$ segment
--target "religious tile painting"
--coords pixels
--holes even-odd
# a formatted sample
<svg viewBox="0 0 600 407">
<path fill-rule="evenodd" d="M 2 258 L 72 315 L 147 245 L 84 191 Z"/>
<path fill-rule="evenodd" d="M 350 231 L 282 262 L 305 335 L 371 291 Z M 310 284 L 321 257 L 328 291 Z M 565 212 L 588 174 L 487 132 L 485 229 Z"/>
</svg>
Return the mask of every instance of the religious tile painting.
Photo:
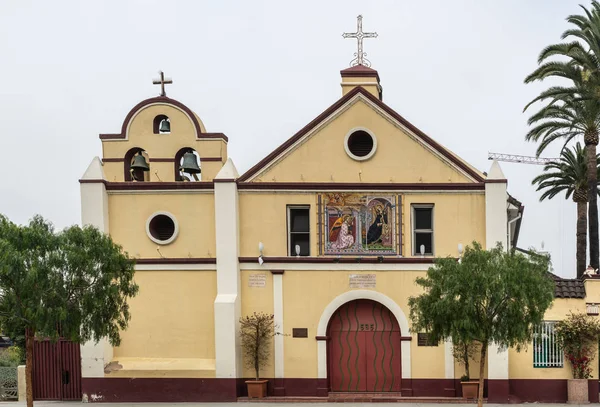
<svg viewBox="0 0 600 407">
<path fill-rule="evenodd" d="M 398 250 L 396 230 L 396 211 L 397 201 L 396 196 L 355 194 L 345 193 L 329 193 L 324 195 L 324 254 L 329 255 L 396 255 Z"/>
</svg>

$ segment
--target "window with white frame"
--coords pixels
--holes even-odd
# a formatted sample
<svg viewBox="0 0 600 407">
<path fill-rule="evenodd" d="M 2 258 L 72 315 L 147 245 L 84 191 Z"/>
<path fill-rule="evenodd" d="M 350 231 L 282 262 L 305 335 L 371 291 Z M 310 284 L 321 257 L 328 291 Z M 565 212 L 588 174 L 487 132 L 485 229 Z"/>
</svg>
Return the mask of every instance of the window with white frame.
<svg viewBox="0 0 600 407">
<path fill-rule="evenodd" d="M 288 206 L 288 255 L 293 256 L 299 255 L 302 256 L 310 256 L 310 227 L 309 206 Z"/>
<path fill-rule="evenodd" d="M 419 204 L 412 206 L 412 219 L 413 237 L 412 235 L 413 243 L 413 255 L 433 255 L 433 205 L 427 205 Z"/>
<path fill-rule="evenodd" d="M 558 345 L 555 333 L 555 322 L 545 321 L 534 329 L 533 342 L 533 366 L 536 368 L 554 368 L 552 367 L 562 368 L 564 361 L 564 354 L 562 348 Z"/>
</svg>

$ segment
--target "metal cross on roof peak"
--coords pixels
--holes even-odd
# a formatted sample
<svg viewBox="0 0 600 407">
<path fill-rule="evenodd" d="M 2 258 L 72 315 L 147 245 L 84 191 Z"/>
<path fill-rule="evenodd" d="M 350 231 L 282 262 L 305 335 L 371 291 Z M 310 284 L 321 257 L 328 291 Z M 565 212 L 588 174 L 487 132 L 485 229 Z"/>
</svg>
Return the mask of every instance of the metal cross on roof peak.
<svg viewBox="0 0 600 407">
<path fill-rule="evenodd" d="M 164 75 L 163 71 L 159 71 L 160 78 L 159 79 L 155 79 L 153 80 L 153 84 L 160 84 L 161 86 L 161 91 L 160 96 L 166 96 L 165 85 L 166 84 L 171 84 L 173 83 L 172 79 L 168 78 L 165 78 Z"/>
<path fill-rule="evenodd" d="M 370 68 L 370 61 L 366 58 L 367 54 L 363 50 L 363 38 L 377 38 L 378 34 L 375 32 L 362 32 L 362 15 L 357 16 L 357 31 L 353 33 L 343 33 L 343 38 L 357 38 L 358 51 L 354 54 L 355 58 L 351 61 L 350 66 L 362 65 Z"/>
</svg>

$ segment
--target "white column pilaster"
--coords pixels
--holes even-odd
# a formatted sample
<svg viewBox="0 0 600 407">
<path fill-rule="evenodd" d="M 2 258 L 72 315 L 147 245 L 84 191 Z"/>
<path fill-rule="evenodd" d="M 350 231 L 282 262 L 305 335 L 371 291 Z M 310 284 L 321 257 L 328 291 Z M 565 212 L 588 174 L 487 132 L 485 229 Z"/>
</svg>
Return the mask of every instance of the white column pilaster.
<svg viewBox="0 0 600 407">
<path fill-rule="evenodd" d="M 276 326 L 277 332 L 282 334 L 274 336 L 274 357 L 275 379 L 284 378 L 284 336 L 282 335 L 284 331 L 283 314 L 283 270 L 272 271 L 273 276 L 274 322 Z"/>
<path fill-rule="evenodd" d="M 507 181 L 497 161 L 494 160 L 489 171 L 485 184 L 486 208 L 486 249 L 494 248 L 498 242 L 501 242 L 505 250 L 508 250 L 508 224 L 507 201 L 508 197 L 507 190 Z M 509 361 L 507 349 L 500 349 L 497 345 L 492 343 L 488 347 L 488 379 L 495 380 L 508 380 Z"/>
<path fill-rule="evenodd" d="M 444 342 L 445 356 L 445 379 L 454 379 L 455 375 L 455 371 L 454 369 L 455 365 L 454 361 L 454 357 L 452 353 L 453 343 L 451 338 L 449 338 Z"/>
<path fill-rule="evenodd" d="M 508 236 L 507 191 L 507 181 L 497 161 L 494 160 L 490 169 L 489 174 L 485 182 L 486 228 L 486 243 L 485 247 L 488 249 L 495 247 L 498 242 L 502 243 L 505 250 L 508 248 L 507 243 Z"/>
<path fill-rule="evenodd" d="M 105 184 L 106 178 L 99 157 L 95 157 L 88 167 L 80 181 L 81 207 L 81 214 L 82 226 L 90 225 L 95 227 L 101 231 L 108 234 L 109 230 L 108 196 Z M 80 345 L 82 374 L 82 378 L 100 377 L 104 377 L 104 367 L 113 359 L 113 349 L 108 340 L 102 339 L 97 343 L 90 341 Z"/>
<path fill-rule="evenodd" d="M 239 321 L 241 314 L 241 301 L 239 259 L 239 223 L 238 192 L 235 180 L 239 176 L 232 161 L 229 158 L 214 180 L 216 244 L 217 276 L 217 294 L 214 304 L 216 378 L 236 378 L 242 376 L 239 340 Z"/>
</svg>

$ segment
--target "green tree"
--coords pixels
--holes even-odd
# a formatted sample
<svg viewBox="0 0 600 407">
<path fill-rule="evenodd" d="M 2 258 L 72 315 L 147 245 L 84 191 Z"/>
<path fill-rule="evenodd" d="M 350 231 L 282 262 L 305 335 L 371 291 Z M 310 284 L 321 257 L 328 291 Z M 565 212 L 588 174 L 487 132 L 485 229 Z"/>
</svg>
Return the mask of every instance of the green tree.
<svg viewBox="0 0 600 407">
<path fill-rule="evenodd" d="M 0 215 L 0 324 L 9 336 L 14 337 L 25 332 L 26 342 L 26 378 L 28 407 L 33 407 L 32 386 L 32 366 L 33 346 L 36 335 L 55 339 L 62 337 L 78 342 L 107 338 L 112 345 L 117 346 L 120 342 L 120 330 L 126 329 L 130 316 L 127 300 L 137 294 L 138 286 L 133 282 L 134 263 L 111 238 L 92 227 L 72 226 L 56 234 L 51 223 L 36 215 L 27 226 L 16 225 Z"/>
<path fill-rule="evenodd" d="M 484 369 L 488 345 L 494 343 L 501 347 L 514 347 L 518 350 L 532 339 L 532 327 L 540 323 L 554 296 L 554 284 L 548 274 L 548 259 L 544 256 L 533 256 L 527 257 L 517 252 L 505 252 L 500 244 L 494 249 L 484 250 L 479 243 L 473 241 L 473 246 L 466 248 L 462 260 L 458 261 L 452 258 L 437 258 L 433 267 L 429 268 L 426 276 L 417 278 L 415 283 L 425 291 L 421 295 L 409 298 L 410 316 L 413 331 L 424 331 L 428 333 L 430 340 L 438 343 L 448 338 L 464 343 L 477 342 L 481 343 L 478 406 L 482 406 L 483 395 Z"/>
<path fill-rule="evenodd" d="M 589 206 L 590 264 L 595 268 L 599 268 L 600 256 L 600 244 L 596 187 L 598 176 L 595 170 L 600 120 L 600 3 L 594 0 L 590 11 L 582 6 L 585 15 L 571 15 L 566 20 L 574 26 L 563 33 L 562 39 L 573 38 L 573 41 L 551 45 L 542 50 L 538 58 L 539 67 L 525 79 L 526 83 L 553 77 L 567 80 L 566 86 L 552 86 L 533 100 L 525 109 L 535 102 L 543 102 L 547 104 L 529 119 L 529 123 L 534 126 L 527 135 L 525 139 L 540 142 L 537 152 L 538 156 L 549 144 L 558 139 L 563 139 L 567 143 L 575 137 L 582 137 L 587 149 L 588 182 L 587 187 Z M 558 60 L 551 59 L 557 56 Z"/>
<path fill-rule="evenodd" d="M 587 204 L 588 200 L 587 187 L 588 176 L 587 175 L 587 167 L 586 148 L 582 147 L 578 142 L 573 149 L 564 149 L 561 153 L 560 161 L 548 163 L 544 168 L 544 173 L 534 178 L 532 184 L 538 184 L 537 191 L 544 191 L 540 198 L 540 202 L 547 198 L 551 199 L 561 192 L 565 191 L 565 198 L 568 199 L 572 196 L 573 201 L 577 204 L 576 251 L 576 268 L 577 278 L 581 278 L 586 267 L 587 214 Z M 600 156 L 596 156 L 596 171 L 600 172 L 598 165 L 600 162 Z"/>
</svg>

